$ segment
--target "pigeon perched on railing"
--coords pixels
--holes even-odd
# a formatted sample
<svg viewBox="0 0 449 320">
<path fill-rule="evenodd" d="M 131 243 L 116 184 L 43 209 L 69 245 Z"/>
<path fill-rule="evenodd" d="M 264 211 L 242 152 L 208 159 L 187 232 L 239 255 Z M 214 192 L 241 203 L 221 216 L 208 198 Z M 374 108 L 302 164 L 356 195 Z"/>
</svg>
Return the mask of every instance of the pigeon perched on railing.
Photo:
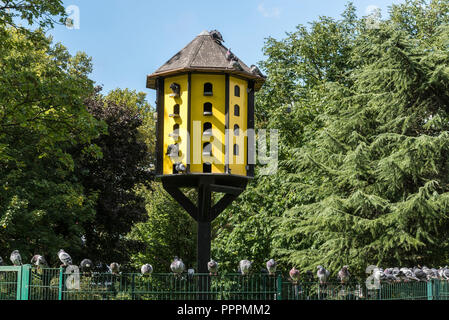
<svg viewBox="0 0 449 320">
<path fill-rule="evenodd" d="M 267 269 L 269 273 L 269 275 L 274 275 L 276 272 L 277 264 L 274 259 L 270 259 L 266 264 Z"/>
<path fill-rule="evenodd" d="M 421 280 L 417 277 L 416 276 L 411 269 L 403 267 L 403 268 L 400 269 L 405 276 L 407 280 L 408 281 L 412 280 L 416 281 L 420 281 Z"/>
<path fill-rule="evenodd" d="M 330 272 L 320 265 L 321 266 L 317 266 L 318 271 L 317 272 L 317 276 L 320 283 L 320 284 L 324 284 L 328 282 L 327 281 L 330 275 Z"/>
<path fill-rule="evenodd" d="M 185 269 L 185 266 L 181 259 L 180 259 L 177 257 L 175 257 L 173 262 L 171 263 L 170 267 L 171 271 L 176 275 L 179 275 L 183 273 Z"/>
<path fill-rule="evenodd" d="M 80 267 L 83 272 L 90 272 L 93 267 L 93 262 L 89 259 L 83 259 L 80 264 Z"/>
<path fill-rule="evenodd" d="M 62 249 L 60 249 L 58 253 L 58 256 L 60 260 L 62 263 L 61 267 L 66 267 L 70 265 L 72 265 L 72 260 L 69 254 L 67 253 Z"/>
<path fill-rule="evenodd" d="M 249 274 L 252 262 L 251 262 L 248 260 L 241 260 L 239 264 L 239 268 L 242 275 L 247 275 Z"/>
<path fill-rule="evenodd" d="M 22 264 L 22 259 L 20 254 L 18 250 L 15 250 L 11 253 L 10 258 L 10 259 L 14 266 L 21 266 Z"/>
<path fill-rule="evenodd" d="M 0 258 L 0 266 L 4 266 L 4 262 L 1 256 Z"/>
<path fill-rule="evenodd" d="M 440 269 L 439 271 L 440 277 L 441 278 L 445 280 L 449 280 L 449 270 L 448 266 L 444 266 L 446 267 Z"/>
<path fill-rule="evenodd" d="M 153 267 L 149 264 L 144 264 L 141 268 L 141 274 L 144 275 L 148 275 L 152 274 L 153 270 Z"/>
<path fill-rule="evenodd" d="M 300 274 L 299 270 L 298 270 L 294 267 L 289 271 L 289 275 L 292 280 L 296 283 L 300 280 Z"/>
<path fill-rule="evenodd" d="M 210 261 L 209 261 L 207 265 L 209 273 L 211 274 L 209 275 L 217 275 L 218 271 L 218 263 L 216 261 L 212 260 Z"/>
<path fill-rule="evenodd" d="M 415 276 L 421 281 L 425 281 L 428 280 L 428 277 L 426 273 L 421 269 L 417 267 L 414 267 L 412 271 Z"/>
<path fill-rule="evenodd" d="M 343 266 L 341 270 L 338 273 L 338 277 L 341 283 L 344 284 L 348 282 L 350 278 L 350 274 L 348 268 L 348 266 Z"/>
<path fill-rule="evenodd" d="M 118 263 L 114 262 L 110 264 L 109 268 L 110 272 L 114 275 L 119 275 L 120 265 Z"/>
<path fill-rule="evenodd" d="M 34 255 L 31 260 L 31 264 L 32 264 L 38 267 L 39 268 L 48 267 L 48 264 L 43 256 L 39 255 Z"/>
</svg>

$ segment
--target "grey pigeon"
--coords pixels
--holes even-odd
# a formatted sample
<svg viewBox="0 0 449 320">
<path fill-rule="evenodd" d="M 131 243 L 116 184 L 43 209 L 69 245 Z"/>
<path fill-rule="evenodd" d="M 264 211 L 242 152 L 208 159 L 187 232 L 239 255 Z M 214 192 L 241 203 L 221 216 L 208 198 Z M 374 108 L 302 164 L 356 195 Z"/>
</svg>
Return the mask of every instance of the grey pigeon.
<svg viewBox="0 0 449 320">
<path fill-rule="evenodd" d="M 328 282 L 327 281 L 330 275 L 330 272 L 320 265 L 321 266 L 317 266 L 318 271 L 317 272 L 317 276 L 320 283 L 320 284 L 324 284 Z"/>
<path fill-rule="evenodd" d="M 428 280 L 428 276 L 422 269 L 415 267 L 413 270 L 414 275 L 419 279 L 419 280 L 424 281 Z"/>
<path fill-rule="evenodd" d="M 440 270 L 440 277 L 445 280 L 449 280 L 449 270 L 447 266 L 446 266 Z"/>
<path fill-rule="evenodd" d="M 0 258 L 0 266 L 4 266 L 4 262 L 1 256 Z"/>
<path fill-rule="evenodd" d="M 180 85 L 176 83 L 172 83 L 170 86 L 170 90 L 171 89 L 173 93 L 169 95 L 172 97 L 179 97 L 180 95 Z"/>
<path fill-rule="evenodd" d="M 18 250 L 15 250 L 11 253 L 10 258 L 10 259 L 14 266 L 21 266 L 22 264 L 22 259 L 20 254 Z"/>
<path fill-rule="evenodd" d="M 348 282 L 350 277 L 350 272 L 349 274 L 348 266 L 343 266 L 341 270 L 338 273 L 338 277 L 341 283 L 344 284 Z"/>
<path fill-rule="evenodd" d="M 119 274 L 120 266 L 118 263 L 114 262 L 110 264 L 109 268 L 110 272 L 114 275 L 118 275 Z"/>
<path fill-rule="evenodd" d="M 213 30 L 209 32 L 212 37 L 217 43 L 222 44 L 220 43 L 224 42 L 222 35 L 218 30 Z"/>
<path fill-rule="evenodd" d="M 241 65 L 237 59 L 235 57 L 232 61 L 231 59 L 231 63 L 230 63 L 233 68 L 242 71 L 240 70 L 244 70 L 243 69 Z"/>
<path fill-rule="evenodd" d="M 60 249 L 58 253 L 58 256 L 63 265 L 60 266 L 64 266 L 66 267 L 70 265 L 72 265 L 72 260 L 69 254 L 67 253 L 62 249 Z"/>
<path fill-rule="evenodd" d="M 166 155 L 169 155 L 170 157 L 174 157 L 178 156 L 179 152 L 179 147 L 177 145 L 171 144 L 167 147 L 167 150 Z"/>
<path fill-rule="evenodd" d="M 170 268 L 173 273 L 177 275 L 179 275 L 184 272 L 185 268 L 185 266 L 181 259 L 180 259 L 177 257 L 175 257 L 173 262 L 171 263 Z"/>
<path fill-rule="evenodd" d="M 176 163 L 175 166 L 176 171 L 181 172 L 185 172 L 186 170 L 186 166 L 182 163 Z"/>
<path fill-rule="evenodd" d="M 266 264 L 267 269 L 270 275 L 274 275 L 276 272 L 277 264 L 274 259 L 270 259 Z"/>
<path fill-rule="evenodd" d="M 187 271 L 188 276 L 190 279 L 193 278 L 194 274 L 195 274 L 195 270 L 193 268 L 189 268 Z"/>
<path fill-rule="evenodd" d="M 141 271 L 142 275 L 144 275 L 151 274 L 153 271 L 153 267 L 149 264 L 145 264 L 141 267 Z"/>
<path fill-rule="evenodd" d="M 248 260 L 241 260 L 239 264 L 240 271 L 242 275 L 248 275 L 250 271 L 251 265 L 252 263 Z"/>
<path fill-rule="evenodd" d="M 233 60 L 235 57 L 233 53 L 232 54 L 231 49 L 228 49 L 227 53 L 226 54 L 226 59 L 229 61 Z"/>
<path fill-rule="evenodd" d="M 264 77 L 264 76 L 260 70 L 256 65 L 251 65 L 250 70 L 252 74 L 262 77 Z"/>
<path fill-rule="evenodd" d="M 420 281 L 421 280 L 417 277 L 416 276 L 411 269 L 403 267 L 399 270 L 402 271 L 405 276 L 407 280 L 408 281 L 412 280 L 416 281 Z"/>
<path fill-rule="evenodd" d="M 207 266 L 208 268 L 209 273 L 210 271 L 210 275 L 217 275 L 218 271 L 218 263 L 216 261 L 212 260 L 209 262 L 208 262 Z"/>
<path fill-rule="evenodd" d="M 289 275 L 290 277 L 295 283 L 299 281 L 300 277 L 300 273 L 299 270 L 298 270 L 294 267 L 289 271 Z"/>
<path fill-rule="evenodd" d="M 31 258 L 31 263 L 39 268 L 46 267 L 48 267 L 48 263 L 46 261 L 43 256 L 39 255 L 34 255 L 32 259 Z"/>
<path fill-rule="evenodd" d="M 89 259 L 83 259 L 80 264 L 80 267 L 83 272 L 88 272 L 93 268 L 93 264 L 91 260 Z"/>
</svg>

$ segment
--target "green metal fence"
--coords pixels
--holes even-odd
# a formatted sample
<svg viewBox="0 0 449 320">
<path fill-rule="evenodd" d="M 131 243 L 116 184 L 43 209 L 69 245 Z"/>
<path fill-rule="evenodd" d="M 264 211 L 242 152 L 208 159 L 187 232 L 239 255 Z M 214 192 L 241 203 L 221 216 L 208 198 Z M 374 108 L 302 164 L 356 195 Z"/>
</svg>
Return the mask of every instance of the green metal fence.
<svg viewBox="0 0 449 320">
<path fill-rule="evenodd" d="M 280 275 L 272 276 L 265 274 L 254 274 L 247 276 L 232 274 L 213 276 L 206 274 L 200 274 L 175 276 L 171 274 L 156 274 L 144 276 L 140 274 L 125 274 L 115 275 L 103 273 L 67 273 L 63 268 L 53 269 L 37 269 L 27 265 L 20 267 L 0 267 L 0 300 L 449 300 L 449 281 L 435 280 L 427 282 L 382 283 L 380 289 L 374 290 L 368 290 L 364 283 L 351 283 L 347 284 L 329 283 L 321 285 L 313 282 L 292 283 Z"/>
</svg>

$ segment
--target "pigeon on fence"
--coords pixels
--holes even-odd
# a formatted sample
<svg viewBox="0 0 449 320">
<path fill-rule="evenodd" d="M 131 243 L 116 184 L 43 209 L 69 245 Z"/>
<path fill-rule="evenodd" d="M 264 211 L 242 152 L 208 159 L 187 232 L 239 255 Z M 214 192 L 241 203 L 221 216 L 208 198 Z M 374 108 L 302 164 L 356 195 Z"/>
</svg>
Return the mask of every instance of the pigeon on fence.
<svg viewBox="0 0 449 320">
<path fill-rule="evenodd" d="M 298 270 L 294 267 L 289 271 L 289 275 L 292 280 L 296 283 L 300 280 L 300 274 L 299 270 Z"/>
<path fill-rule="evenodd" d="M 149 264 L 145 264 L 141 267 L 141 271 L 142 275 L 147 275 L 152 274 L 153 270 L 153 267 Z"/>
<path fill-rule="evenodd" d="M 348 266 L 343 266 L 341 270 L 338 273 L 338 277 L 341 283 L 344 284 L 348 282 L 350 277 L 350 274 L 348 270 Z"/>
<path fill-rule="evenodd" d="M 119 274 L 120 266 L 118 263 L 114 262 L 110 264 L 109 268 L 110 272 L 114 275 L 118 275 Z"/>
<path fill-rule="evenodd" d="M 402 271 L 408 281 L 412 280 L 416 281 L 420 281 L 421 280 L 417 277 L 416 276 L 411 269 L 403 267 L 399 270 Z"/>
<path fill-rule="evenodd" d="M 31 263 L 39 268 L 46 267 L 48 267 L 48 264 L 43 256 L 39 255 L 34 255 L 32 259 L 31 258 Z"/>
<path fill-rule="evenodd" d="M 70 265 L 72 265 L 72 260 L 69 254 L 67 253 L 62 249 L 60 249 L 58 253 L 58 256 L 63 265 L 60 266 L 66 267 Z"/>
<path fill-rule="evenodd" d="M 208 262 L 207 266 L 208 268 L 209 273 L 210 271 L 210 275 L 217 275 L 218 271 L 218 263 L 216 261 L 212 260 L 209 262 Z"/>
<path fill-rule="evenodd" d="M 317 272 L 317 276 L 320 283 L 321 284 L 325 284 L 327 281 L 330 275 L 330 272 L 320 265 L 321 266 L 317 266 L 318 271 Z"/>
<path fill-rule="evenodd" d="M 4 266 L 4 262 L 1 256 L 0 258 L 0 266 Z"/>
<path fill-rule="evenodd" d="M 93 265 L 92 261 L 89 259 L 83 259 L 80 264 L 80 267 L 83 272 L 88 272 L 92 269 Z"/>
<path fill-rule="evenodd" d="M 413 270 L 414 275 L 419 279 L 419 280 L 424 281 L 428 280 L 428 276 L 422 269 L 415 267 Z"/>
<path fill-rule="evenodd" d="M 22 264 L 22 259 L 20 254 L 18 250 L 15 250 L 11 253 L 10 258 L 10 259 L 14 266 L 21 266 Z"/>
<path fill-rule="evenodd" d="M 270 259 L 266 264 L 267 269 L 269 273 L 269 275 L 274 275 L 276 272 L 277 264 L 275 260 L 274 259 Z"/>
<path fill-rule="evenodd" d="M 240 271 L 242 275 L 248 275 L 250 271 L 251 265 L 252 263 L 248 260 L 241 260 L 239 264 Z"/>
<path fill-rule="evenodd" d="M 181 259 L 180 259 L 177 257 L 175 257 L 173 262 L 171 263 L 170 268 L 173 273 L 177 275 L 180 275 L 185 270 L 185 266 Z"/>
</svg>

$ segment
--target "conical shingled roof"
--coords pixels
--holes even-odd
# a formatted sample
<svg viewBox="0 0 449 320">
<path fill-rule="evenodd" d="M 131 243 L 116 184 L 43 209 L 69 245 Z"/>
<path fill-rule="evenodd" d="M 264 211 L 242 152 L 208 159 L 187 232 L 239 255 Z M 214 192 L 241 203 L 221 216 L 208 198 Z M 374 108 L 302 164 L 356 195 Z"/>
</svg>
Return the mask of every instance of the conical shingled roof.
<svg viewBox="0 0 449 320">
<path fill-rule="evenodd" d="M 230 61 L 226 59 L 227 48 L 213 38 L 209 32 L 204 31 L 199 35 L 180 51 L 152 74 L 147 77 L 147 88 L 155 89 L 157 77 L 166 76 L 181 72 L 197 71 L 216 72 L 222 72 L 239 75 L 256 81 L 255 88 L 258 91 L 265 81 L 265 77 L 252 73 L 250 68 L 242 61 L 236 57 L 243 70 L 236 69 L 232 66 Z"/>
</svg>

